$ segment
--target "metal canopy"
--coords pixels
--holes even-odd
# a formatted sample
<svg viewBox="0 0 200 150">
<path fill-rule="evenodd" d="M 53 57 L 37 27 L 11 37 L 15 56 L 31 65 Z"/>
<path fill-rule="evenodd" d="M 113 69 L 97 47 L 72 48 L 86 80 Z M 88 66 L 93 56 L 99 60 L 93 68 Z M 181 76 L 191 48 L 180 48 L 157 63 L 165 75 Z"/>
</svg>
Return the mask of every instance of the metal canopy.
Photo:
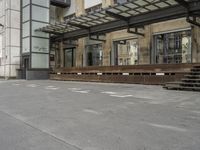
<svg viewBox="0 0 200 150">
<path fill-rule="evenodd" d="M 110 32 L 131 27 L 132 26 L 137 27 L 156 22 L 178 18 L 187 16 L 188 12 L 189 14 L 200 12 L 200 4 L 199 0 L 128 0 L 128 2 L 122 4 L 118 4 L 108 8 L 102 9 L 102 10 L 75 17 L 71 19 L 64 22 L 57 23 L 54 25 L 49 25 L 37 30 L 44 32 L 56 35 L 56 39 L 62 38 L 78 38 L 87 36 L 90 34 L 94 34 Z"/>
</svg>

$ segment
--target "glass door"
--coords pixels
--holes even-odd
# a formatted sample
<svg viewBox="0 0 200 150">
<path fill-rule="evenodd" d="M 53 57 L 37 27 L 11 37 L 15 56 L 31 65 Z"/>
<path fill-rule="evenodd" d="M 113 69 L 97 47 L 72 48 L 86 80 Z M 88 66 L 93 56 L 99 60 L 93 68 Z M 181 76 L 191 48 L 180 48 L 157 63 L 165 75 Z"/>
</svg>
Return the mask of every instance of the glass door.
<svg viewBox="0 0 200 150">
<path fill-rule="evenodd" d="M 65 54 L 64 63 L 65 67 L 69 68 L 70 67 L 74 67 L 75 60 L 74 57 L 74 48 L 69 48 L 71 49 L 65 49 L 65 51 L 64 56 Z"/>
</svg>

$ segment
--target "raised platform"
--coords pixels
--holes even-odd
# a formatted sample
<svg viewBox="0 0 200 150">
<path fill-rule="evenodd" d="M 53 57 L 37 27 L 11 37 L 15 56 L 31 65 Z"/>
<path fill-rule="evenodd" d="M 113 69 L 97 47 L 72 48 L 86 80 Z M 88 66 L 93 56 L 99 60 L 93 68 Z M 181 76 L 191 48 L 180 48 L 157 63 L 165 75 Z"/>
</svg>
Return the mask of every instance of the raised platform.
<svg viewBox="0 0 200 150">
<path fill-rule="evenodd" d="M 184 76 L 188 74 L 193 67 L 194 66 L 200 64 L 178 64 L 172 65 L 165 64 L 163 65 L 147 65 L 125 66 L 116 66 L 96 67 L 92 67 L 70 68 L 61 68 L 57 69 L 50 74 L 50 79 L 55 80 L 77 81 L 103 82 L 121 83 L 142 84 L 147 84 L 162 85 L 168 82 L 178 81 L 182 79 Z"/>
</svg>

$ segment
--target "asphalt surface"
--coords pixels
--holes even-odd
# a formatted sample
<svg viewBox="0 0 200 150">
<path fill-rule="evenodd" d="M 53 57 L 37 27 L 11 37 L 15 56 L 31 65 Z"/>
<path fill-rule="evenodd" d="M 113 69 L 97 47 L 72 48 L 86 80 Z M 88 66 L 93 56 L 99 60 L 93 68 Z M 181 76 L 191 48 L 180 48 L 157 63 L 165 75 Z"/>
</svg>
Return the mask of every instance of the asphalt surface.
<svg viewBox="0 0 200 150">
<path fill-rule="evenodd" d="M 159 86 L 134 85 L 122 84 L 113 84 L 52 81 L 2 81 L 0 83 L 0 150 L 200 150 L 200 93 L 196 92 L 168 91 Z"/>
</svg>

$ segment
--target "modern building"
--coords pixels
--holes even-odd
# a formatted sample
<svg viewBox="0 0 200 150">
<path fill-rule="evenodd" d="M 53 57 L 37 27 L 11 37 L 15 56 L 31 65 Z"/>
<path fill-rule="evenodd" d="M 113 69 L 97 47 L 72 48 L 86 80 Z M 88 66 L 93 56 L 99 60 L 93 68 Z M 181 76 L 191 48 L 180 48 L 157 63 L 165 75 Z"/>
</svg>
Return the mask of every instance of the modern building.
<svg viewBox="0 0 200 150">
<path fill-rule="evenodd" d="M 69 80 L 100 81 L 113 82 L 144 83 L 157 84 L 180 79 L 192 67 L 200 62 L 200 24 L 199 20 L 200 10 L 200 2 L 197 0 L 108 0 L 45 0 L 22 0 L 19 8 L 19 2 L 7 0 L 0 0 L 4 6 L 2 18 L 10 18 L 11 22 L 7 24 L 3 23 L 4 27 L 1 37 L 7 36 L 7 38 L 17 40 L 13 43 L 9 40 L 12 43 L 3 44 L 1 58 L 1 67 L 0 76 L 13 77 L 17 75 L 16 69 L 21 68 L 17 73 L 29 79 L 40 78 L 46 78 L 50 72 L 50 79 Z M 19 23 L 20 9 L 21 11 L 21 24 Z M 16 15 L 11 15 L 12 11 L 17 11 Z M 10 37 L 3 33 L 10 32 Z M 20 26 L 22 31 L 20 37 L 19 36 Z M 6 4 L 10 1 L 10 5 Z"/>
</svg>

